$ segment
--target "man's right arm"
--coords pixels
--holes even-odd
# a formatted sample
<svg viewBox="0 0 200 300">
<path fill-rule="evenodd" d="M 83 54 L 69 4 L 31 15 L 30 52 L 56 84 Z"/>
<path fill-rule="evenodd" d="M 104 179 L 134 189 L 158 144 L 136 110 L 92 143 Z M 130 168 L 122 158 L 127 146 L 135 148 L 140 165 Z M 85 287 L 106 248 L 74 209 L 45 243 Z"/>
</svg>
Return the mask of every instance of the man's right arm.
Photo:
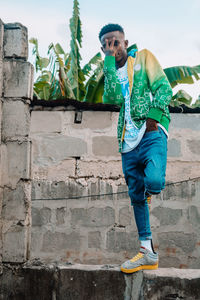
<svg viewBox="0 0 200 300">
<path fill-rule="evenodd" d="M 105 77 L 104 82 L 104 86 L 103 103 L 108 104 L 120 105 L 121 106 L 123 102 L 123 98 L 121 86 L 119 82 L 116 74 L 115 57 L 113 56 L 105 56 L 104 65 L 104 73 Z"/>
</svg>

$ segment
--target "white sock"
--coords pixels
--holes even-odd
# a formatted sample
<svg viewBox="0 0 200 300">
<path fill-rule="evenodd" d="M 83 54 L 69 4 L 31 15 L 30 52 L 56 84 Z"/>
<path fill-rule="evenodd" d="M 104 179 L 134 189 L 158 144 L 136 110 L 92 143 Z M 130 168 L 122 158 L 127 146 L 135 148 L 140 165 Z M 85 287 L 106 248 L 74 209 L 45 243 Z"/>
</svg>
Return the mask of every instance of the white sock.
<svg viewBox="0 0 200 300">
<path fill-rule="evenodd" d="M 153 252 L 151 242 L 151 240 L 141 240 L 140 243 L 141 241 L 141 246 L 147 249 L 152 252 Z"/>
</svg>

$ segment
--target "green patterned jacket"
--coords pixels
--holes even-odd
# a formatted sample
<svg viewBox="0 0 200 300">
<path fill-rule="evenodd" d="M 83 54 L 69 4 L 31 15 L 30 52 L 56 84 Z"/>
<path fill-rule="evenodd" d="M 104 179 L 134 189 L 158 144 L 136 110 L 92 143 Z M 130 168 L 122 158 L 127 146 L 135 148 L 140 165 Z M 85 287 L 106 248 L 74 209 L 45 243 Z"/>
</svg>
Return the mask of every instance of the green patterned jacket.
<svg viewBox="0 0 200 300">
<path fill-rule="evenodd" d="M 172 90 L 169 82 L 163 70 L 157 60 L 151 52 L 145 49 L 136 53 L 135 57 L 131 57 L 131 50 L 128 54 L 127 65 L 130 90 L 130 112 L 133 123 L 139 128 L 141 128 L 147 118 L 151 118 L 157 121 L 168 130 L 170 120 L 170 116 L 168 106 L 171 100 L 172 94 Z M 121 107 L 118 122 L 117 134 L 119 145 L 119 150 L 121 153 L 123 137 L 125 130 L 125 122 L 124 118 L 125 114 L 125 106 L 120 83 L 118 80 L 116 73 L 115 57 L 111 56 L 106 56 L 104 62 L 104 73 L 105 77 L 104 84 L 104 88 L 103 103 L 119 105 Z"/>
</svg>

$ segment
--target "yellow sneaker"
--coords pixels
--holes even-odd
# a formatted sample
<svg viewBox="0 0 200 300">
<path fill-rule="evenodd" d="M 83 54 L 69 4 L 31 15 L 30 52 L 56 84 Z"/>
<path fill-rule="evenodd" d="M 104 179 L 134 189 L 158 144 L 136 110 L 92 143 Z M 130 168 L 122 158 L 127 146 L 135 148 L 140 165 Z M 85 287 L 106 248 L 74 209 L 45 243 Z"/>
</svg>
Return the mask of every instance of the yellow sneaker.
<svg viewBox="0 0 200 300">
<path fill-rule="evenodd" d="M 131 259 L 125 262 L 121 265 L 121 271 L 125 273 L 133 273 L 140 270 L 148 270 L 157 269 L 158 267 L 158 254 L 156 253 L 154 253 L 143 247 L 141 247 L 139 253 Z"/>
</svg>

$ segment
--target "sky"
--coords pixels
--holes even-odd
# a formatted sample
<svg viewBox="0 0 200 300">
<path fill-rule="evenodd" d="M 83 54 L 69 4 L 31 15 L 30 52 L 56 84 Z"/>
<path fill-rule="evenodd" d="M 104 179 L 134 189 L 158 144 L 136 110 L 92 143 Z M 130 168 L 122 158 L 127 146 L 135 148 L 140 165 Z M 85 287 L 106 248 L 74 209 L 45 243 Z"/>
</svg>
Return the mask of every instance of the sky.
<svg viewBox="0 0 200 300">
<path fill-rule="evenodd" d="M 83 35 L 83 42 L 82 49 L 80 50 L 82 58 L 82 66 L 89 61 L 90 58 L 100 51 L 100 44 L 98 38 L 98 34 L 102 26 L 108 23 L 119 23 L 124 28 L 126 37 L 129 41 L 129 45 L 136 43 L 139 49 L 147 48 L 155 55 L 163 68 L 180 65 L 196 66 L 200 64 L 200 20 L 199 16 L 200 8 L 200 0 L 139 0 L 102 0 L 98 1 L 92 0 L 79 0 Z M 73 0 L 7 0 L 0 0 L 0 18 L 5 23 L 12 23 L 17 22 L 21 23 L 28 28 L 28 32 L 29 38 L 34 37 L 38 39 L 40 55 L 45 57 L 47 54 L 48 46 L 51 42 L 60 43 L 66 53 L 70 51 L 70 41 L 69 20 L 72 14 L 73 4 Z M 196 100 L 200 92 L 200 80 L 193 85 L 180 85 L 174 89 L 174 93 L 179 89 L 184 89 Z M 30 44 L 29 51 L 29 61 L 33 62 L 33 58 L 31 54 L 32 47 Z"/>
</svg>

